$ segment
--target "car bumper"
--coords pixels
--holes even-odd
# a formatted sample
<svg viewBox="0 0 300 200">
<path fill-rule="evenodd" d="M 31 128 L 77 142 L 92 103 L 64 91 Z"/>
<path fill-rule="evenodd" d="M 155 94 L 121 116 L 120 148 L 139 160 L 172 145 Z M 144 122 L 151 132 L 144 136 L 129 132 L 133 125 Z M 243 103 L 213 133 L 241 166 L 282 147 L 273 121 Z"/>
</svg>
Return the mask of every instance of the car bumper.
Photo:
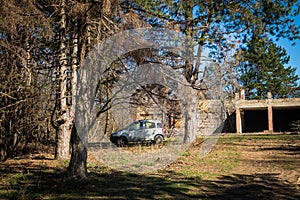
<svg viewBox="0 0 300 200">
<path fill-rule="evenodd" d="M 117 143 L 117 141 L 119 137 L 117 136 L 110 136 L 110 141 L 113 143 Z"/>
</svg>

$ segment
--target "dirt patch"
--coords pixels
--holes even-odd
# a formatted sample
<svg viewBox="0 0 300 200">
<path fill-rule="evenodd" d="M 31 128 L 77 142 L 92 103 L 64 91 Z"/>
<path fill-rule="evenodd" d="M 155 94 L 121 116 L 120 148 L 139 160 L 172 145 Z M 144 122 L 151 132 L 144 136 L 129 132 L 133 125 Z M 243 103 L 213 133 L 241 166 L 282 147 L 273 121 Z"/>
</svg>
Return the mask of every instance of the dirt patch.
<svg viewBox="0 0 300 200">
<path fill-rule="evenodd" d="M 239 166 L 234 170 L 238 173 L 257 174 L 263 174 L 268 173 L 275 174 L 279 177 L 285 182 L 298 185 L 300 178 L 300 142 L 299 137 L 286 136 L 286 138 L 282 137 L 278 139 L 272 139 L 267 138 L 257 139 L 250 139 L 246 142 L 241 142 L 235 146 L 237 146 L 237 150 L 241 152 L 241 157 L 239 160 Z"/>
</svg>

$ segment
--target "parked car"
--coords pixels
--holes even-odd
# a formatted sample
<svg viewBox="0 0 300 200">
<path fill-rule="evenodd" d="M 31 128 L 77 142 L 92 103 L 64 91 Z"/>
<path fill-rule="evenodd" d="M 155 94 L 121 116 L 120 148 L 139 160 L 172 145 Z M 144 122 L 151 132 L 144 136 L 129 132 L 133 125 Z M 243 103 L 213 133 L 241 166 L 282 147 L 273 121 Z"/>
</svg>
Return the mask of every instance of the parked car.
<svg viewBox="0 0 300 200">
<path fill-rule="evenodd" d="M 165 137 L 164 129 L 163 126 L 161 122 L 157 120 L 140 120 L 132 123 L 130 125 L 123 129 L 118 131 L 111 134 L 110 139 L 111 142 L 119 146 L 123 146 L 128 143 L 131 142 L 151 142 L 157 144 L 162 144 Z"/>
</svg>

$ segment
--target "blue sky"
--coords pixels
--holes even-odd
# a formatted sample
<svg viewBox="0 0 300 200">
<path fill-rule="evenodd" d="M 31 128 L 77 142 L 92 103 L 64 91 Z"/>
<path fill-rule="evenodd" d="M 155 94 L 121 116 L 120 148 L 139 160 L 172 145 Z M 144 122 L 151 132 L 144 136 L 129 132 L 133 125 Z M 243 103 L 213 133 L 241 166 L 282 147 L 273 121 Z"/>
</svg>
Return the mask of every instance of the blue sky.
<svg viewBox="0 0 300 200">
<path fill-rule="evenodd" d="M 279 45 L 286 49 L 287 52 L 290 57 L 290 61 L 288 65 L 289 66 L 294 67 L 292 68 L 297 68 L 297 73 L 300 77 L 300 40 L 298 40 L 296 41 L 296 45 L 292 46 L 292 42 L 289 41 L 285 39 L 282 39 L 278 41 L 278 45 Z M 300 15 L 298 15 L 295 19 L 295 23 L 299 26 L 300 26 Z"/>
</svg>

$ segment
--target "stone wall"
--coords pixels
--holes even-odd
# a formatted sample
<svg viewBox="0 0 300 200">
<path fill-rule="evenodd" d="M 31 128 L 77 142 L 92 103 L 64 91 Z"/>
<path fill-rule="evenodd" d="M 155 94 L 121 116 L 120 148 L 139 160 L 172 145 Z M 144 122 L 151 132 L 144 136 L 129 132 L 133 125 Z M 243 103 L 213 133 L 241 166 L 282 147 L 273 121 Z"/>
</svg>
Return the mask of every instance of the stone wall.
<svg viewBox="0 0 300 200">
<path fill-rule="evenodd" d="M 224 107 L 224 103 L 220 100 L 199 100 L 197 108 L 198 112 L 197 113 L 198 124 L 197 135 L 208 135 L 217 134 L 222 132 L 223 127 L 226 117 L 226 111 Z"/>
</svg>

